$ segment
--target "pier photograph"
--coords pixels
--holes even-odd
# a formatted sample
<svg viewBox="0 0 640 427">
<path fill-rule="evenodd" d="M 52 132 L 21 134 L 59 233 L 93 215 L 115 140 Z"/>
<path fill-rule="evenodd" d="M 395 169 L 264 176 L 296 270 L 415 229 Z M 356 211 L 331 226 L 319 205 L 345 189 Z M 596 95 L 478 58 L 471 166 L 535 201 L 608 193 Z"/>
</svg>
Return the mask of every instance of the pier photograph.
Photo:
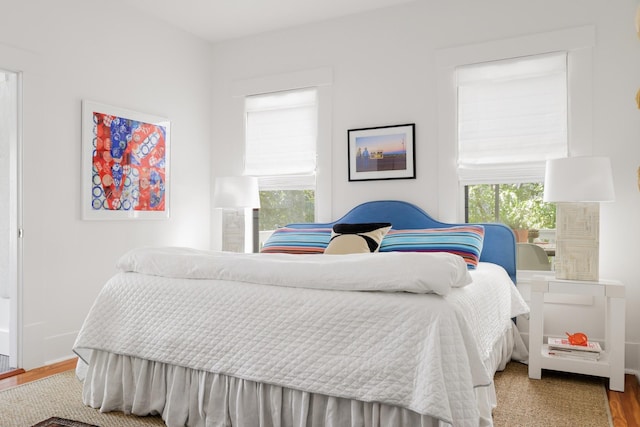
<svg viewBox="0 0 640 427">
<path fill-rule="evenodd" d="M 388 179 L 403 178 L 415 178 L 415 171 L 413 159 L 414 133 L 414 125 L 402 125 L 350 130 L 349 134 L 349 152 L 350 180 Z"/>
</svg>

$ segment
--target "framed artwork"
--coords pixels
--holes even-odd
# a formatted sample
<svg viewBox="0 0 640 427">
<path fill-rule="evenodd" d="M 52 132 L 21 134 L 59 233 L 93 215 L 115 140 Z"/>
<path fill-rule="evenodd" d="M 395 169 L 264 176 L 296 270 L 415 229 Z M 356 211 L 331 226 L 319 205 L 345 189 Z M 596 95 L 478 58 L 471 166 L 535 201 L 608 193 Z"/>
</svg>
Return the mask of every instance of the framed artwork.
<svg viewBox="0 0 640 427">
<path fill-rule="evenodd" d="M 169 119 L 84 100 L 82 104 L 82 217 L 87 220 L 130 219 L 165 219 L 169 218 L 170 158 L 170 124 Z"/>
<path fill-rule="evenodd" d="M 348 130 L 348 151 L 349 181 L 381 180 L 396 179 L 415 179 L 415 124 L 398 125 Z"/>
</svg>

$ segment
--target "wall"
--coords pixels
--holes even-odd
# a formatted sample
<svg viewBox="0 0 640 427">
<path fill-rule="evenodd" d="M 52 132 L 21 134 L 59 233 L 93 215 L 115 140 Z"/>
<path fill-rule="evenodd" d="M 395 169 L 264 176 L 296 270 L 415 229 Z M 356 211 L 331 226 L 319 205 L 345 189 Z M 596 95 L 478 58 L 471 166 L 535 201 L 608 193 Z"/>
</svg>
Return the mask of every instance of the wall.
<svg viewBox="0 0 640 427">
<path fill-rule="evenodd" d="M 640 236 L 640 199 L 635 174 L 640 162 L 640 137 L 639 114 L 633 101 L 640 82 L 640 44 L 634 29 L 635 2 L 563 1 L 546 0 L 527 3 L 498 0 L 479 2 L 466 0 L 454 2 L 417 2 L 354 16 L 217 44 L 214 48 L 213 91 L 213 152 L 225 152 L 225 156 L 211 156 L 212 175 L 240 174 L 242 170 L 242 119 L 228 106 L 234 103 L 229 89 L 236 81 L 330 66 L 333 72 L 332 187 L 332 213 L 334 220 L 361 201 L 386 198 L 407 200 L 441 216 L 452 216 L 456 212 L 443 212 L 439 204 L 438 179 L 456 165 L 453 160 L 438 163 L 438 124 L 435 56 L 439 49 L 587 25 L 596 26 L 593 72 L 594 119 L 592 125 L 594 154 L 611 156 L 617 195 L 617 201 L 601 208 L 601 276 L 620 279 L 627 284 L 627 369 L 640 370 L 640 309 L 640 288 L 632 254 Z M 347 129 L 416 122 L 416 152 L 417 176 L 416 180 L 360 182 L 347 182 Z M 603 338 L 602 315 L 603 305 L 597 302 L 586 306 L 553 305 L 549 309 L 548 332 L 563 334 L 565 328 L 589 330 L 594 338 Z M 569 324 L 564 323 L 566 318 L 577 319 Z"/>
<path fill-rule="evenodd" d="M 103 284 L 115 271 L 114 266 L 118 257 L 132 247 L 147 245 L 178 245 L 209 248 L 209 233 L 211 70 L 210 45 L 183 32 L 171 29 L 140 14 L 127 14 L 126 2 L 112 1 L 107 4 L 87 0 L 23 1 L 4 1 L 0 18 L 0 68 L 23 71 L 24 80 L 23 127 L 23 273 L 22 299 L 23 367 L 27 369 L 69 356 L 77 331 Z M 81 169 L 81 103 L 85 99 L 169 118 L 172 124 L 171 183 L 171 219 L 157 221 L 84 221 L 80 219 Z"/>
</svg>

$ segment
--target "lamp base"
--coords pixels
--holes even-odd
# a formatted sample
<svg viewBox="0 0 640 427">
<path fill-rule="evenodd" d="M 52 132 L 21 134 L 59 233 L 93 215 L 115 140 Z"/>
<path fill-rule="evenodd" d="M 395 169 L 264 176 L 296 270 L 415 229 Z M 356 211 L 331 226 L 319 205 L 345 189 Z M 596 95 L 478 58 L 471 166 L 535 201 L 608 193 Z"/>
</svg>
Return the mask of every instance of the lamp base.
<svg viewBox="0 0 640 427">
<path fill-rule="evenodd" d="M 556 207 L 556 254 L 554 264 L 557 279 L 592 281 L 597 281 L 599 277 L 599 203 L 558 203 Z"/>
<path fill-rule="evenodd" d="M 251 216 L 247 219 L 247 211 L 243 208 L 237 209 L 223 209 L 222 218 L 222 250 L 225 251 L 241 253 L 248 252 L 258 253 L 260 249 L 259 244 L 259 209 L 252 209 Z"/>
<path fill-rule="evenodd" d="M 242 253 L 245 252 L 245 218 L 244 209 L 223 209 L 222 216 L 222 250 L 225 251 Z"/>
<path fill-rule="evenodd" d="M 259 239 L 259 209 L 255 208 L 252 211 L 252 221 L 253 225 L 252 229 L 253 251 L 253 253 L 259 253 L 261 249 Z"/>
</svg>

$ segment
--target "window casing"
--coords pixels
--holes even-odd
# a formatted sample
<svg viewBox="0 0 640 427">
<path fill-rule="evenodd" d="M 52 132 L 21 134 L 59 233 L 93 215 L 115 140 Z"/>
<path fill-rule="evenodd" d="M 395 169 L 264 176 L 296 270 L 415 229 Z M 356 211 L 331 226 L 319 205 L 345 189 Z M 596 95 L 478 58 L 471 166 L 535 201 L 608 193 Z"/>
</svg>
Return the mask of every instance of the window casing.
<svg viewBox="0 0 640 427">
<path fill-rule="evenodd" d="M 595 27 L 590 25 L 580 27 L 478 43 L 442 49 L 436 52 L 438 109 L 438 190 L 437 195 L 439 220 L 453 222 L 462 221 L 465 213 L 464 202 L 465 183 L 460 181 L 458 163 L 458 92 L 457 71 L 463 67 L 481 63 L 548 54 L 552 52 L 566 52 L 567 82 L 567 155 L 572 156 L 592 155 L 593 83 L 593 48 L 595 44 Z M 496 167 L 490 175 L 497 176 L 500 170 Z M 511 177 L 504 178 L 502 182 L 514 182 Z M 521 182 L 534 182 L 534 179 L 521 179 Z M 531 175 L 542 176 L 540 172 Z"/>
</svg>

